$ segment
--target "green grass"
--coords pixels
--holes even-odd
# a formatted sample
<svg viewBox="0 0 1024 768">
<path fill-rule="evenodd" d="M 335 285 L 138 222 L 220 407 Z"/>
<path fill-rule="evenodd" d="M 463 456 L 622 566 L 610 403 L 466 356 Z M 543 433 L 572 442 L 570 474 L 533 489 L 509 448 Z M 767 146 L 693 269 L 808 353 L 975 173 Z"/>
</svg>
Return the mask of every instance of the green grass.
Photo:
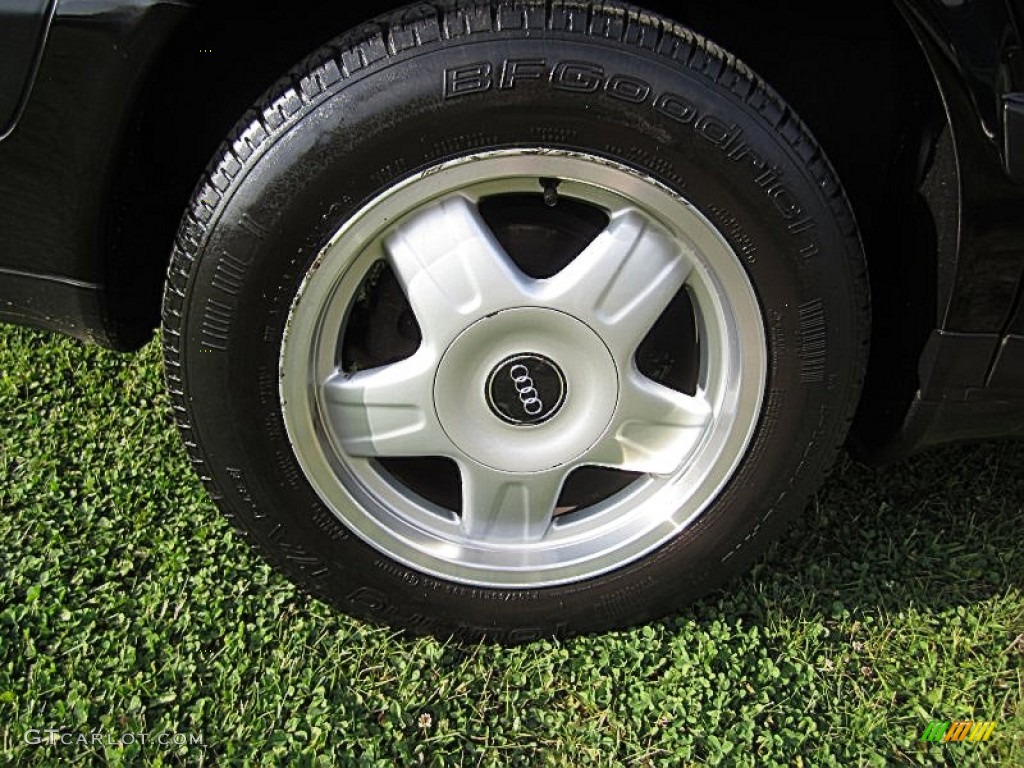
<svg viewBox="0 0 1024 768">
<path fill-rule="evenodd" d="M 260 562 L 220 518 L 190 470 L 167 414 L 155 343 L 137 357 L 124 357 L 37 332 L 0 327 L 0 702 L 0 763 L 20 765 L 567 765 L 842 765 L 1024 765 L 1024 442 L 994 442 L 934 451 L 876 473 L 844 459 L 797 527 L 750 574 L 687 612 L 635 630 L 507 649 L 408 639 L 337 614 L 303 596 Z M 199 734 L 207 747 L 99 744 L 29 745 L 25 734 L 60 727 L 68 737 L 115 741 L 123 733 Z M 958 718 L 998 720 L 990 743 L 925 746 L 918 738 L 930 720 Z"/>
</svg>

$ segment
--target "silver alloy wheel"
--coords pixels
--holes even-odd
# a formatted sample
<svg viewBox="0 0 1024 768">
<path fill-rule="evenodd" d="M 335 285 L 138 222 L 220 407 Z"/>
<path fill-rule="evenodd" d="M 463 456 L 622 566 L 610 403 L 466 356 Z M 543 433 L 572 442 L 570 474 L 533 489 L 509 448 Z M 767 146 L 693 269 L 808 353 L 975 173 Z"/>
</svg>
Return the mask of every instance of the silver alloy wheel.
<svg viewBox="0 0 1024 768">
<path fill-rule="evenodd" d="M 736 254 L 710 222 L 680 196 L 634 169 L 595 156 L 552 149 L 520 148 L 467 156 L 430 168 L 384 191 L 344 224 L 311 266 L 293 303 L 280 355 L 281 399 L 287 433 L 301 467 L 325 504 L 355 533 L 387 556 L 425 573 L 475 586 L 525 588 L 575 582 L 617 569 L 674 538 L 706 509 L 733 474 L 754 434 L 764 394 L 767 366 L 765 334 L 757 297 Z M 558 196 L 592 205 L 608 215 L 607 227 L 566 267 L 543 280 L 529 277 L 515 265 L 482 218 L 478 203 L 496 196 L 540 192 L 543 179 L 558 179 Z M 358 372 L 343 371 L 340 354 L 347 323 L 369 273 L 382 259 L 390 266 L 415 316 L 422 338 L 415 352 L 401 360 Z M 677 293 L 686 290 L 693 306 L 699 342 L 699 371 L 695 393 L 680 392 L 643 375 L 636 364 L 635 351 Z M 388 457 L 440 457 L 455 462 L 461 481 L 461 512 L 430 501 L 383 467 Z M 636 479 L 604 499 L 564 514 L 558 507 L 560 492 L 569 473 L 588 465 L 638 473 Z"/>
</svg>

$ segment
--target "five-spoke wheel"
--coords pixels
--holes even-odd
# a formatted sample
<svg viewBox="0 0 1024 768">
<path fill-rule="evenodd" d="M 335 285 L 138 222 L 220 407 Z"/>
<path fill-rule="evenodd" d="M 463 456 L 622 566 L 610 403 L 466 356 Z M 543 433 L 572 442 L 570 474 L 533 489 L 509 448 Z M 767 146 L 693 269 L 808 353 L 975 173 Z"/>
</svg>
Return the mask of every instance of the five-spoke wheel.
<svg viewBox="0 0 1024 768">
<path fill-rule="evenodd" d="M 760 409 L 766 370 L 766 346 L 757 298 L 735 254 L 718 231 L 681 197 L 649 178 L 616 163 L 585 154 L 525 149 L 497 151 L 431 168 L 371 201 L 338 232 L 308 275 L 292 308 L 281 360 L 282 404 L 293 448 L 324 501 L 356 532 L 387 554 L 429 573 L 477 585 L 538 586 L 593 576 L 620 566 L 674 536 L 712 500 L 731 472 L 751 437 Z M 535 206 L 564 204 L 568 218 L 582 205 L 603 217 L 603 224 L 581 251 L 548 277 L 533 277 L 509 254 L 523 251 L 512 233 L 503 245 L 480 210 L 486 206 L 493 219 L 505 204 L 521 206 L 532 195 Z M 404 357 L 362 370 L 347 369 L 343 353 L 355 304 L 370 302 L 383 264 L 395 277 L 420 334 L 415 350 Z M 637 351 L 673 302 L 684 305 L 693 322 L 659 335 L 655 354 L 668 362 L 689 357 L 693 383 L 654 379 L 638 367 Z M 392 472 L 383 458 L 446 459 L 457 472 L 458 502 L 447 507 L 406 463 Z M 620 476 L 594 499 L 587 488 L 566 492 L 567 478 L 589 466 Z M 544 184 L 557 180 L 557 197 L 544 200 Z M 441 468 L 434 485 L 452 482 Z M 394 322 L 393 311 L 375 322 Z"/>
</svg>

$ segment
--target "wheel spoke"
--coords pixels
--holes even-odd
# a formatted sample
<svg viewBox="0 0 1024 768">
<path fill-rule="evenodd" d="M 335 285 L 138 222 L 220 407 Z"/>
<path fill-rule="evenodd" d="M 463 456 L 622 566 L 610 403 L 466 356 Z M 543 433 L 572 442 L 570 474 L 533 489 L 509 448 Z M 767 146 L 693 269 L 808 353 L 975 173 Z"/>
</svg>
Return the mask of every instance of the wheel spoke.
<svg viewBox="0 0 1024 768">
<path fill-rule="evenodd" d="M 662 475 L 671 473 L 678 469 L 695 446 L 712 418 L 711 406 L 701 395 L 690 396 L 659 384 L 641 375 L 634 370 L 624 383 L 616 422 L 604 440 L 597 445 L 586 458 L 587 462 L 629 471 Z"/>
<path fill-rule="evenodd" d="M 537 541 L 545 535 L 553 518 L 555 507 L 566 473 L 558 470 L 531 474 L 509 474 L 474 464 L 461 465 L 462 485 L 462 526 L 464 534 L 473 539 L 486 541 L 519 542 Z"/>
<path fill-rule="evenodd" d="M 442 345 L 472 321 L 491 312 L 521 303 L 527 281 L 506 254 L 480 215 L 475 205 L 465 198 L 457 196 L 434 205 L 410 218 L 385 240 L 384 246 L 391 265 L 406 294 L 426 340 Z"/>
<path fill-rule="evenodd" d="M 328 415 L 346 452 L 360 457 L 445 456 L 451 452 L 450 444 L 434 415 L 431 395 L 435 361 L 426 353 L 418 353 L 409 358 L 386 366 L 348 375 L 339 372 L 329 378 L 323 386 Z"/>
<path fill-rule="evenodd" d="M 628 209 L 615 215 L 608 227 L 567 267 L 548 281 L 543 293 L 552 304 L 595 324 L 614 355 L 622 362 L 631 358 L 639 344 L 685 282 L 691 270 L 691 262 L 668 233 L 635 211 Z"/>
</svg>

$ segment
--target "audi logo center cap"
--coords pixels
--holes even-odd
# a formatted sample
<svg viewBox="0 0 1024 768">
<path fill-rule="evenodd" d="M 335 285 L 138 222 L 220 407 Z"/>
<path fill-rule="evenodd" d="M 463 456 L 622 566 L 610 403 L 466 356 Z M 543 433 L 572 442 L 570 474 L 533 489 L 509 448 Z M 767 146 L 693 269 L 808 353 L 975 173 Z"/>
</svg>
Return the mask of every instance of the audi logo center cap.
<svg viewBox="0 0 1024 768">
<path fill-rule="evenodd" d="M 505 422 L 519 426 L 529 426 L 541 424 L 554 416 L 563 405 L 567 391 L 565 379 L 561 369 L 550 359 L 538 354 L 518 354 L 505 359 L 492 370 L 486 383 L 486 395 L 488 404 L 493 413 Z"/>
</svg>

